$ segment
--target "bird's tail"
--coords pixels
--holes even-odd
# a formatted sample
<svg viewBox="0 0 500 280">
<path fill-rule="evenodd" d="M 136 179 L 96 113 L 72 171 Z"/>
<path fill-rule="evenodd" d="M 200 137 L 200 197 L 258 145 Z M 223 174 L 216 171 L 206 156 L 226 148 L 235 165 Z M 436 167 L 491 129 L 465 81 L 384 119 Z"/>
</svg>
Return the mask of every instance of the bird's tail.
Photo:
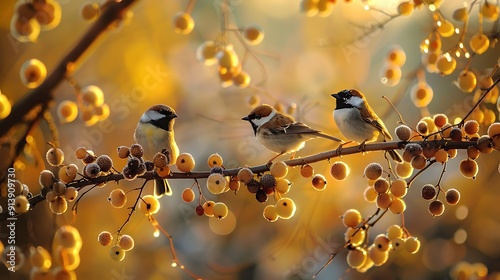
<svg viewBox="0 0 500 280">
<path fill-rule="evenodd" d="M 395 162 L 399 163 L 403 163 L 403 159 L 402 158 L 398 152 L 394 150 L 389 150 L 388 152 L 390 156 Z"/>
<path fill-rule="evenodd" d="M 334 141 L 342 143 L 344 142 L 340 139 L 335 137 L 321 132 L 317 132 L 316 135 L 320 137 L 328 139 Z"/>
<path fill-rule="evenodd" d="M 172 190 L 168 183 L 167 179 L 154 179 L 154 193 L 155 197 L 160 197 L 164 195 L 171 196 L 172 194 Z"/>
</svg>

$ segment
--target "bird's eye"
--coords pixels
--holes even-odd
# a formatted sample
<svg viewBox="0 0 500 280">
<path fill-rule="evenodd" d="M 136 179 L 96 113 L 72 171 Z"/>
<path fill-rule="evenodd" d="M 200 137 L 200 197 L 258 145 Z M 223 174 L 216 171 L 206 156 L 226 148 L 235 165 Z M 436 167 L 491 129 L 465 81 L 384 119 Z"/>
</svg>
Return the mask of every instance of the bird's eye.
<svg viewBox="0 0 500 280">
<path fill-rule="evenodd" d="M 258 119 L 256 120 L 261 119 L 261 115 L 255 115 L 255 119 Z"/>
</svg>

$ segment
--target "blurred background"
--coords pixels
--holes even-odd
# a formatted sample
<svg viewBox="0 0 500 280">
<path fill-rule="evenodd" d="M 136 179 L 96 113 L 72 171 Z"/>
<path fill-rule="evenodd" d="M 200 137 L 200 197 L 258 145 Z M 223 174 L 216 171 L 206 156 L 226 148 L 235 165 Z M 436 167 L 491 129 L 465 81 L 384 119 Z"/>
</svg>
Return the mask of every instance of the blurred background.
<svg viewBox="0 0 500 280">
<path fill-rule="evenodd" d="M 188 0 L 172 1 L 140 1 L 128 12 L 131 17 L 103 35 L 78 64 L 72 77 L 80 86 L 97 85 L 102 89 L 110 111 L 108 120 L 88 127 L 78 118 L 70 123 L 58 123 L 60 146 L 66 154 L 66 162 L 84 166 L 74 156 L 75 149 L 80 146 L 111 156 L 117 169 L 122 169 L 126 162 L 117 157 L 116 147 L 133 144 L 133 132 L 142 113 L 152 105 L 160 103 L 173 107 L 178 115 L 175 128 L 177 142 L 181 151 L 190 153 L 195 157 L 197 171 L 209 170 L 206 160 L 211 153 L 220 153 L 226 168 L 264 164 L 274 155 L 256 142 L 249 124 L 240 120 L 251 110 L 252 100 L 282 107 L 299 120 L 330 134 L 339 135 L 331 114 L 336 105 L 330 94 L 346 88 L 357 88 L 364 92 L 392 134 L 399 118 L 381 95 L 392 100 L 408 125 L 415 126 L 422 116 L 444 113 L 452 120 L 466 114 L 471 107 L 473 94 L 463 93 L 453 82 L 470 60 L 457 58 L 457 69 L 449 76 L 428 72 L 422 62 L 421 44 L 436 27 L 432 12 L 424 4 L 409 16 L 389 17 L 398 14 L 399 1 L 336 1 L 330 16 L 308 16 L 301 10 L 301 0 L 228 0 L 197 1 L 190 11 L 195 23 L 194 29 L 187 35 L 174 33 L 173 16 L 189 7 Z M 367 184 L 362 172 L 367 163 L 376 161 L 387 167 L 382 153 L 376 152 L 342 157 L 352 171 L 344 182 L 335 181 L 329 173 L 330 167 L 327 161 L 312 164 L 316 173 L 324 174 L 329 183 L 322 193 L 312 188 L 310 180 L 300 176 L 299 168 L 292 168 L 287 177 L 293 184 L 287 196 L 295 201 L 298 210 L 292 219 L 267 222 L 262 216 L 263 207 L 275 201 L 271 198 L 261 205 L 243 186 L 236 195 L 232 191 L 215 197 L 204 190 L 207 199 L 226 202 L 230 215 L 224 220 L 195 215 L 196 202 L 186 204 L 181 199 L 181 190 L 192 185 L 192 180 L 171 180 L 174 196 L 160 198 L 161 210 L 156 216 L 159 223 L 172 235 L 179 259 L 187 268 L 207 279 L 309 279 L 326 261 L 333 250 L 343 245 L 345 228 L 339 218 L 348 208 L 357 208 L 365 218 L 374 213 L 377 206 L 364 200 L 363 192 Z M 347 267 L 345 249 L 318 275 L 317 279 L 451 279 L 453 270 L 460 261 L 475 264 L 480 278 L 500 279 L 500 209 L 494 206 L 500 198 L 499 152 L 478 157 L 479 171 L 476 180 L 463 178 L 458 169 L 459 161 L 466 158 L 466 151 L 459 151 L 456 159 L 450 161 L 441 182 L 443 189 L 456 188 L 463 194 L 458 206 L 447 206 L 443 216 L 432 218 L 427 209 L 428 202 L 420 198 L 420 187 L 427 183 L 437 183 L 443 167 L 435 164 L 414 182 L 406 197 L 405 227 L 423 243 L 418 253 L 392 252 L 386 264 L 361 273 Z M 154 238 L 151 223 L 140 212 L 134 215 L 122 232 L 134 237 L 136 245 L 121 263 L 111 260 L 108 247 L 102 247 L 96 240 L 102 230 L 115 232 L 127 218 L 128 208 L 114 209 L 107 200 L 109 192 L 118 186 L 127 191 L 143 183 L 138 181 L 111 183 L 89 192 L 80 202 L 76 219 L 69 212 L 60 216 L 52 215 L 45 201 L 17 220 L 16 240 L 26 253 L 30 245 L 49 247 L 58 225 L 73 224 L 82 236 L 81 264 L 75 271 L 79 279 L 190 279 L 189 275 L 177 267 L 173 268 L 168 239 L 164 235 Z M 29 91 L 20 80 L 20 68 L 26 60 L 36 58 L 44 63 L 49 74 L 92 24 L 82 18 L 82 8 L 88 1 L 59 1 L 62 12 L 61 23 L 53 30 L 41 32 L 35 43 L 20 43 L 11 36 L 10 27 L 16 1 L 6 0 L 0 2 L 0 89 L 13 104 Z M 224 3 L 226 8 L 226 27 L 233 30 L 253 24 L 260 24 L 265 34 L 263 41 L 255 46 L 239 40 L 235 31 L 227 31 L 227 42 L 232 44 L 251 80 L 249 87 L 222 86 L 215 66 L 206 66 L 197 59 L 196 51 L 203 42 L 220 40 Z M 380 71 L 384 67 L 387 54 L 397 44 L 406 52 L 406 63 L 401 67 L 402 77 L 396 86 L 382 84 Z M 15 176 L 38 193 L 38 173 L 50 167 L 32 157 L 24 157 Z M 433 88 L 434 98 L 425 109 L 416 108 L 410 97 L 410 89 L 417 81 L 417 73 L 421 69 L 426 81 Z M 478 75 L 488 73 L 496 64 L 500 53 L 497 48 L 492 48 L 470 61 L 470 68 Z M 57 122 L 56 106 L 64 100 L 75 100 L 75 90 L 66 80 L 55 89 L 51 110 Z M 389 225 L 402 223 L 402 216 L 388 213 L 372 229 L 369 236 L 370 243 L 378 233 L 384 233 Z M 34 133 L 37 151 L 43 156 L 51 139 L 47 124 L 43 122 Z M 453 11 L 473 1 L 443 1 L 439 12 L 459 28 L 463 24 L 452 20 Z M 336 148 L 326 141 L 315 139 L 296 155 L 301 157 Z M 29 259 L 15 274 L 0 266 L 0 279 L 27 279 L 30 268 Z M 478 32 L 478 6 L 471 13 L 466 39 Z M 498 38 L 497 22 L 483 22 L 483 31 Z M 442 40 L 442 50 L 452 49 L 458 42 L 459 34 Z M 129 192 L 127 206 L 135 201 L 136 192 Z M 0 238 L 5 244 L 5 221 L 0 228 Z M 498 114 L 497 109 L 489 104 L 488 108 Z M 483 126 L 480 134 L 485 134 L 487 126 Z M 374 9 L 364 10 L 367 3 Z M 153 192 L 150 185 L 145 192 Z"/>
</svg>

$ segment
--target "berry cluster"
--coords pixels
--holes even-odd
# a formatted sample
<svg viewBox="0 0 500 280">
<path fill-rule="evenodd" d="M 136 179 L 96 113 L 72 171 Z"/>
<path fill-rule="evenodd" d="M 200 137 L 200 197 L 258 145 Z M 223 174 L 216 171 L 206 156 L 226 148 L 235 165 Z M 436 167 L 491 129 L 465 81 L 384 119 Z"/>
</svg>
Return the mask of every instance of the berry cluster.
<svg viewBox="0 0 500 280">
<path fill-rule="evenodd" d="M 380 71 L 381 78 L 381 82 L 385 85 L 389 86 L 393 86 L 398 85 L 400 81 L 402 76 L 402 72 L 401 68 L 406 61 L 406 55 L 403 49 L 399 46 L 393 46 L 389 51 L 386 56 L 385 63 L 383 67 L 382 67 Z"/>
<path fill-rule="evenodd" d="M 323 17 L 327 17 L 331 15 L 335 4 L 337 0 L 302 0 L 300 4 L 301 10 L 306 16 L 311 17 L 318 16 Z M 344 2 L 349 3 L 353 2 L 352 1 L 352 0 L 344 0 Z"/>
<path fill-rule="evenodd" d="M 5 118 L 10 114 L 12 106 L 11 102 L 10 102 L 6 96 L 1 93 L 1 90 L 0 93 L 0 120 L 4 119 Z"/>
<path fill-rule="evenodd" d="M 58 1 L 52 0 L 18 0 L 15 6 L 15 12 L 11 20 L 10 27 L 11 35 L 17 40 L 21 42 L 35 42 L 37 39 L 41 31 L 48 31 L 58 26 L 61 20 L 61 7 Z"/>
<path fill-rule="evenodd" d="M 104 95 L 102 90 L 98 86 L 92 85 L 88 85 L 84 87 L 80 87 L 74 80 L 71 80 L 71 84 L 74 88 L 77 96 L 76 102 L 69 100 L 65 100 L 58 104 L 57 109 L 57 114 L 61 123 L 68 123 L 72 122 L 79 116 L 86 126 L 91 126 L 100 121 L 104 121 L 109 117 L 110 111 L 109 105 L 104 102 Z"/>
<path fill-rule="evenodd" d="M 124 234 L 122 235 L 118 235 L 116 242 L 115 240 L 115 245 L 110 248 L 110 255 L 113 260 L 117 261 L 121 261 L 126 257 L 126 252 L 132 250 L 135 245 L 134 239 L 130 235 Z M 102 231 L 98 236 L 98 242 L 103 246 L 108 246 L 112 243 L 113 239 L 113 235 L 108 231 Z"/>
</svg>

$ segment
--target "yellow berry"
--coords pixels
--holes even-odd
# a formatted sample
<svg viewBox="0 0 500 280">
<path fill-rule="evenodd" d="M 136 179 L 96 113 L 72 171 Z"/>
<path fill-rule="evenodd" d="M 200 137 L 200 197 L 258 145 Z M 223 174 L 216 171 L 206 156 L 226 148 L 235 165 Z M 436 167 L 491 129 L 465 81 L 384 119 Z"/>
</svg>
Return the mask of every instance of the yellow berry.
<svg viewBox="0 0 500 280">
<path fill-rule="evenodd" d="M 30 208 L 30 204 L 26 196 L 22 195 L 19 195 L 15 197 L 14 202 L 14 211 L 18 214 L 22 214 L 28 212 Z"/>
<path fill-rule="evenodd" d="M 46 154 L 46 159 L 48 163 L 52 166 L 59 166 L 63 163 L 64 159 L 64 153 L 61 149 L 52 147 L 48 150 Z"/>
<path fill-rule="evenodd" d="M 182 200 L 187 203 L 193 202 L 195 198 L 195 194 L 194 192 L 191 188 L 187 188 L 183 190 L 182 195 Z"/>
<path fill-rule="evenodd" d="M 223 164 L 223 160 L 221 156 L 219 154 L 215 153 L 211 155 L 210 155 L 207 161 L 208 164 L 210 168 L 217 166 L 221 167 Z"/>
<path fill-rule="evenodd" d="M 480 12 L 482 15 L 484 19 L 494 22 L 498 19 L 499 15 L 499 8 L 497 5 L 490 3 L 492 2 L 485 1 L 484 4 L 481 5 L 481 9 Z"/>
<path fill-rule="evenodd" d="M 277 201 L 277 202 L 275 206 L 278 214 L 280 218 L 285 219 L 289 219 L 294 216 L 296 210 L 296 206 L 293 200 L 289 198 L 282 198 Z"/>
<path fill-rule="evenodd" d="M 453 73 L 456 68 L 456 60 L 452 56 L 447 53 L 445 55 L 441 55 L 438 59 L 436 63 L 436 66 L 441 75 L 448 75 L 452 73 Z"/>
<path fill-rule="evenodd" d="M 342 216 L 342 220 L 343 224 L 347 227 L 354 227 L 358 226 L 361 222 L 362 220 L 361 213 L 356 209 L 348 209 Z"/>
<path fill-rule="evenodd" d="M 399 46 L 393 46 L 389 52 L 386 57 L 386 61 L 391 64 L 395 65 L 399 67 L 403 66 L 406 61 L 406 55 L 403 49 Z"/>
<path fill-rule="evenodd" d="M 67 202 L 67 201 L 64 197 L 58 196 L 56 197 L 55 197 L 53 201 L 49 201 L 49 207 L 51 211 L 55 214 L 59 215 L 65 213 L 68 207 Z"/>
<path fill-rule="evenodd" d="M 222 174 L 218 173 L 213 173 L 209 175 L 209 176 L 206 183 L 208 189 L 210 193 L 215 194 L 219 194 L 223 193 L 226 187 L 226 180 Z"/>
<path fill-rule="evenodd" d="M 84 103 L 88 105 L 97 106 L 101 106 L 104 102 L 104 95 L 102 89 L 97 86 L 93 85 L 89 85 L 84 87 L 80 90 L 81 97 Z"/>
<path fill-rule="evenodd" d="M 276 179 L 283 178 L 288 174 L 288 165 L 283 161 L 276 161 L 272 163 L 270 167 L 270 172 Z"/>
<path fill-rule="evenodd" d="M 353 246 L 357 247 L 361 245 L 365 240 L 366 235 L 366 231 L 361 228 L 356 228 L 348 227 L 344 235 L 344 240 Z"/>
<path fill-rule="evenodd" d="M 256 45 L 260 43 L 263 39 L 264 38 L 264 34 L 263 30 L 261 26 L 257 24 L 251 24 L 244 28 L 243 33 L 245 39 L 252 45 Z"/>
<path fill-rule="evenodd" d="M 193 29 L 195 25 L 195 23 L 193 19 L 190 14 L 182 12 L 179 12 L 174 16 L 173 21 L 174 32 L 181 34 L 190 34 Z"/>
<path fill-rule="evenodd" d="M 387 238 L 391 241 L 395 240 L 397 238 L 401 238 L 403 235 L 403 229 L 398 225 L 392 225 L 388 227 L 386 233 Z"/>
<path fill-rule="evenodd" d="M 10 102 L 7 97 L 0 92 L 0 120 L 5 118 L 10 114 L 12 107 L 11 103 Z"/>
<path fill-rule="evenodd" d="M 356 269 L 361 267 L 365 262 L 367 258 L 367 253 L 365 249 L 361 248 L 357 247 L 359 248 L 354 248 L 353 250 L 349 250 L 348 254 L 347 255 L 347 264 L 352 268 Z"/>
<path fill-rule="evenodd" d="M 405 249 L 411 254 L 413 254 L 417 253 L 420 247 L 420 241 L 415 237 L 410 237 L 405 240 Z"/>
<path fill-rule="evenodd" d="M 393 86 L 397 85 L 400 81 L 401 80 L 402 72 L 401 68 L 390 63 L 388 63 L 382 67 L 380 74 L 382 83 L 387 86 Z"/>
<path fill-rule="evenodd" d="M 277 179 L 276 182 L 275 191 L 281 193 L 281 194 L 285 194 L 289 192 L 290 188 L 292 183 L 288 180 L 284 178 L 280 178 L 282 179 Z"/>
<path fill-rule="evenodd" d="M 160 204 L 158 200 L 155 196 L 151 195 L 146 195 L 142 197 L 138 203 L 138 205 L 139 211 L 146 215 L 150 215 L 155 214 L 160 210 Z"/>
<path fill-rule="evenodd" d="M 263 213 L 263 217 L 267 220 L 271 222 L 275 222 L 279 217 L 275 206 L 273 205 L 268 205 L 264 208 Z"/>
<path fill-rule="evenodd" d="M 386 263 L 388 259 L 389 253 L 388 249 L 387 251 L 384 251 L 380 250 L 374 245 L 373 245 L 368 248 L 368 254 L 369 258 L 373 261 L 375 266 L 380 266 Z"/>
<path fill-rule="evenodd" d="M 477 84 L 477 80 L 475 74 L 471 71 L 463 71 L 459 74 L 458 81 L 458 87 L 463 91 L 467 93 L 469 93 L 473 91 Z"/>
<path fill-rule="evenodd" d="M 78 115 L 78 108 L 76 103 L 72 101 L 66 100 L 65 100 L 58 104 L 57 111 L 57 115 L 61 123 L 68 123 L 74 121 Z"/>
<path fill-rule="evenodd" d="M 433 91 L 432 89 L 427 83 L 423 82 L 419 82 L 413 86 L 410 91 L 410 96 L 415 106 L 419 108 L 425 107 L 432 101 L 433 97 Z"/>
<path fill-rule="evenodd" d="M 212 41 L 205 41 L 197 48 L 197 52 L 196 55 L 198 60 L 208 66 L 213 65 L 217 62 L 216 56 L 217 48 L 214 42 Z"/>
<path fill-rule="evenodd" d="M 389 210 L 394 214 L 399 214 L 405 211 L 406 209 L 406 204 L 403 199 L 402 199 L 398 197 L 393 197 L 391 204 L 389 206 Z"/>
<path fill-rule="evenodd" d="M 465 22 L 468 18 L 468 12 L 466 7 L 462 7 L 464 8 L 460 8 L 454 11 L 452 16 L 454 20 L 462 22 Z"/>
<path fill-rule="evenodd" d="M 378 194 L 373 187 L 369 186 L 365 188 L 364 193 L 364 198 L 366 202 L 372 203 L 376 201 Z"/>
<path fill-rule="evenodd" d="M 448 153 L 444 150 L 441 149 L 441 150 L 436 151 L 435 156 L 436 161 L 440 163 L 444 163 L 448 161 L 449 157 Z"/>
<path fill-rule="evenodd" d="M 397 179 L 393 181 L 392 182 L 390 188 L 391 193 L 394 197 L 398 197 L 401 198 L 405 196 L 407 192 L 408 187 L 406 181 L 402 179 Z"/>
<path fill-rule="evenodd" d="M 325 189 L 327 185 L 327 182 L 325 177 L 321 174 L 316 174 L 315 176 L 314 174 L 312 181 L 312 185 L 314 188 L 315 189 L 321 191 Z"/>
<path fill-rule="evenodd" d="M 118 245 L 114 245 L 110 250 L 110 255 L 113 260 L 117 261 L 121 261 L 125 258 L 126 254 L 126 252 Z"/>
<path fill-rule="evenodd" d="M 341 161 L 337 161 L 332 164 L 330 169 L 330 173 L 334 179 L 341 181 L 346 179 L 350 172 L 350 170 L 349 166 L 345 163 Z"/>
<path fill-rule="evenodd" d="M 413 169 L 410 163 L 406 162 L 404 162 L 404 163 L 396 165 L 396 173 L 400 178 L 405 179 L 410 177 L 413 172 Z"/>
<path fill-rule="evenodd" d="M 391 242 L 388 237 L 384 234 L 378 234 L 375 238 L 373 242 L 374 246 L 379 250 L 384 251 L 388 251 L 391 247 Z"/>
<path fill-rule="evenodd" d="M 414 4 L 410 1 L 406 2 L 403 2 L 398 5 L 398 12 L 399 14 L 404 16 L 408 16 L 412 14 L 414 9 Z"/>
<path fill-rule="evenodd" d="M 195 161 L 192 155 L 188 153 L 182 153 L 177 157 L 176 164 L 177 168 L 182 172 L 187 172 L 185 173 L 192 171 L 195 165 Z"/>
<path fill-rule="evenodd" d="M 455 28 L 451 22 L 446 20 L 444 20 L 439 22 L 440 24 L 437 29 L 439 33 L 442 37 L 449 37 L 455 34 Z"/>
<path fill-rule="evenodd" d="M 231 80 L 233 75 L 232 75 L 240 65 L 238 56 L 234 50 L 232 45 L 228 44 L 225 48 L 218 51 L 217 50 L 216 56 L 219 66 L 219 73 L 220 75 L 224 75 L 229 74 L 229 75 L 226 80 Z"/>
<path fill-rule="evenodd" d="M 82 11 L 81 12 L 84 19 L 90 22 L 95 20 L 99 17 L 100 13 L 100 5 L 97 3 L 87 3 L 82 7 Z"/>
<path fill-rule="evenodd" d="M 485 34 L 479 33 L 481 34 L 474 34 L 470 41 L 470 46 L 473 52 L 477 53 L 479 55 L 483 53 L 488 49 L 490 44 L 489 39 Z"/>
<path fill-rule="evenodd" d="M 52 264 L 52 259 L 50 254 L 46 249 L 41 246 L 36 246 L 38 247 L 31 246 L 29 250 L 30 254 L 30 259 L 32 266 L 37 268 L 41 271 L 45 272 L 49 270 Z"/>
<path fill-rule="evenodd" d="M 25 62 L 22 66 L 20 72 L 21 80 L 25 86 L 31 89 L 38 87 L 45 79 L 47 74 L 47 70 L 44 64 L 40 60 L 36 59 L 30 59 Z"/>
<path fill-rule="evenodd" d="M 302 0 L 301 3 L 301 11 L 305 13 L 306 16 L 311 17 L 317 15 L 319 11 L 318 6 L 318 0 Z"/>
<path fill-rule="evenodd" d="M 226 204 L 222 202 L 218 202 L 213 205 L 213 216 L 219 219 L 223 219 L 227 216 L 228 212 L 228 208 Z"/>
<path fill-rule="evenodd" d="M 203 205 L 204 214 L 209 217 L 213 217 L 214 215 L 213 211 L 215 203 L 214 201 L 206 201 Z"/>
<path fill-rule="evenodd" d="M 54 240 L 53 242 L 56 247 L 60 245 L 64 248 L 69 249 L 76 251 L 80 250 L 82 246 L 82 240 L 81 236 L 79 232 L 75 227 L 67 225 L 63 226 L 61 226 L 56 232 L 54 236 Z"/>
</svg>

